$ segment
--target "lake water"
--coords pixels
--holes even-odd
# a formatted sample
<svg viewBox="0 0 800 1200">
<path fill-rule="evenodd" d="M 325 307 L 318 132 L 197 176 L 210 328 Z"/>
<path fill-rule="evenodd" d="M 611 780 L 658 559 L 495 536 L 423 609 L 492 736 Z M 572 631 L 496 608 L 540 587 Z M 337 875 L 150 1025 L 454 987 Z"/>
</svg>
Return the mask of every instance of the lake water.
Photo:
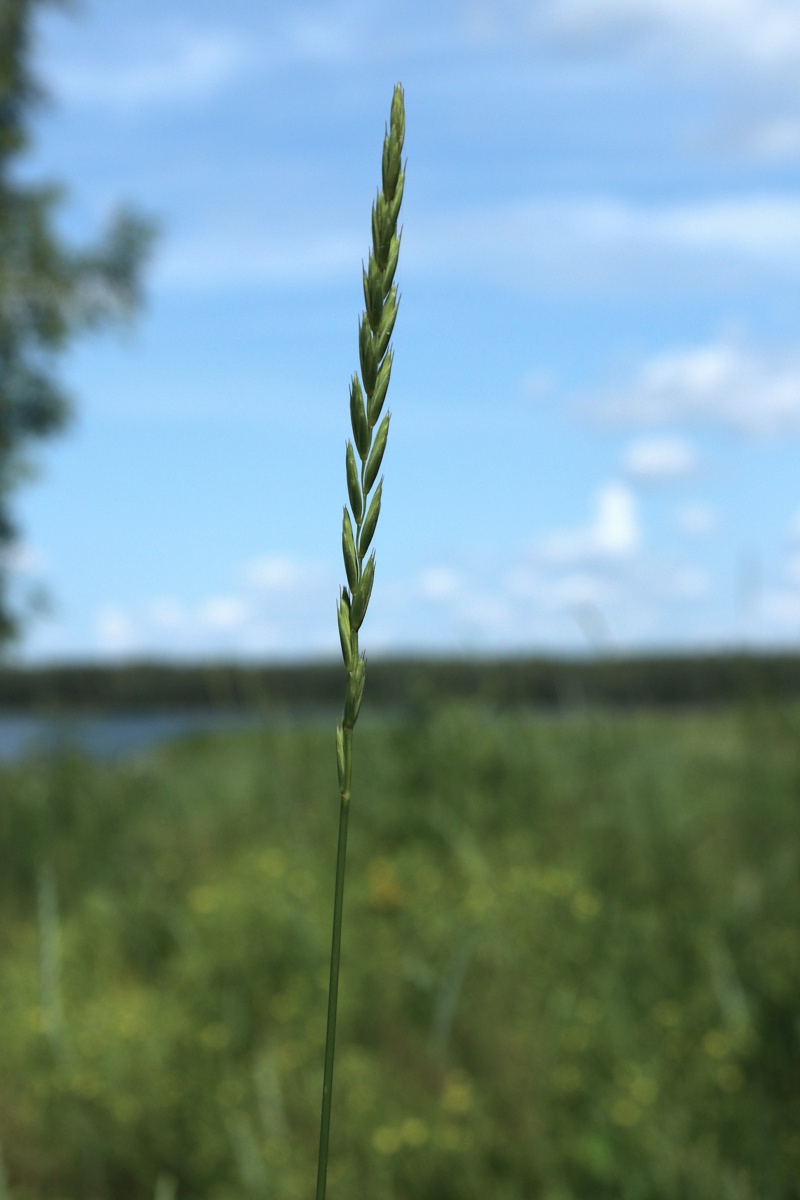
<svg viewBox="0 0 800 1200">
<path fill-rule="evenodd" d="M 50 717 L 37 714 L 0 714 L 0 761 L 14 762 L 31 755 L 52 756 L 69 749 L 75 749 L 99 759 L 113 759 L 147 750 L 159 744 L 191 734 L 257 728 L 265 724 L 264 715 L 255 712 L 185 711 L 163 711 Z"/>
</svg>

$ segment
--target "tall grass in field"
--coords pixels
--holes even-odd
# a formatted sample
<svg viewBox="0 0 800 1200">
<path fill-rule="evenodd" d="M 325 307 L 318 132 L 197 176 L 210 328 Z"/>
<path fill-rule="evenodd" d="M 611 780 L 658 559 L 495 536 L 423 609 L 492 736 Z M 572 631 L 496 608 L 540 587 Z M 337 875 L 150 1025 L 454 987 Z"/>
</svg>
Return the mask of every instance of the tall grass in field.
<svg viewBox="0 0 800 1200">
<path fill-rule="evenodd" d="M 346 974 L 339 1010 L 335 1143 L 329 1166 L 329 1194 L 348 1200 L 681 1200 L 797 1200 L 800 1175 L 800 1040 L 800 709 L 775 706 L 708 713 L 492 717 L 438 704 L 392 724 L 373 722 L 358 748 L 358 793 L 370 797 L 350 826 Z M 319 1085 L 330 929 L 329 872 L 337 814 L 319 812 L 331 772 L 329 731 L 311 728 L 197 739 L 112 768 L 73 760 L 0 770 L 0 1138 L 10 1200 L 153 1200 L 157 1182 L 179 1200 L 309 1200 L 309 1172 L 319 1137 Z M 60 1053 L 43 989 L 41 863 L 57 881 L 63 1046 Z"/>
<path fill-rule="evenodd" d="M 393 94 L 389 125 L 384 139 L 382 161 L 382 186 L 372 210 L 372 247 L 366 269 L 362 269 L 365 310 L 359 322 L 359 351 L 361 379 L 354 373 L 350 388 L 350 413 L 353 439 L 346 446 L 346 480 L 351 513 L 346 506 L 343 513 L 342 545 L 347 584 L 341 591 L 337 612 L 339 633 L 347 683 L 342 722 L 335 733 L 340 799 L 340 810 L 321 1118 L 316 1200 L 325 1199 L 331 1114 L 348 823 L 352 777 L 353 731 L 358 717 L 364 689 L 366 661 L 359 648 L 359 632 L 370 602 L 375 570 L 375 551 L 367 558 L 380 514 L 383 480 L 376 484 L 387 441 L 391 414 L 382 415 L 392 368 L 391 340 L 399 302 L 394 278 L 401 244 L 397 224 L 404 188 L 404 172 L 401 160 L 405 129 L 403 90 L 398 83 Z"/>
</svg>

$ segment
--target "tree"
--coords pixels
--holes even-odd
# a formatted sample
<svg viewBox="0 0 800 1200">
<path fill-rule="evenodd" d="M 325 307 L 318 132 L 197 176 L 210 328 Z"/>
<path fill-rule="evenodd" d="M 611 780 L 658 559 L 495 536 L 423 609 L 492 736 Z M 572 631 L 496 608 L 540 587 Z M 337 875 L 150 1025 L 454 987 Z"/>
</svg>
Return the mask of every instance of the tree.
<svg viewBox="0 0 800 1200">
<path fill-rule="evenodd" d="M 55 375 L 58 354 L 82 331 L 129 318 L 141 304 L 141 269 L 154 235 L 153 223 L 126 210 L 117 214 L 106 233 L 94 245 L 80 248 L 67 245 L 55 231 L 54 216 L 65 193 L 56 185 L 25 186 L 14 179 L 14 165 L 30 144 L 28 121 L 44 95 L 30 69 L 33 23 L 38 9 L 63 4 L 65 0 L 0 0 L 0 647 L 19 633 L 20 614 L 13 610 L 9 590 L 9 553 L 18 537 L 10 506 L 12 493 L 27 471 L 30 444 L 63 429 L 70 416 L 70 404 Z"/>
</svg>

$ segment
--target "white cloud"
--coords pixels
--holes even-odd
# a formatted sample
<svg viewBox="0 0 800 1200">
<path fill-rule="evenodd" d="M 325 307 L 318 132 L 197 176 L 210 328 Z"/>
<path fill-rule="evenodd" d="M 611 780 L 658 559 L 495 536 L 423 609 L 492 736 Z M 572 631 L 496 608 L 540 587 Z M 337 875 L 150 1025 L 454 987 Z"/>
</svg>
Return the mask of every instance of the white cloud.
<svg viewBox="0 0 800 1200">
<path fill-rule="evenodd" d="M 100 649 L 108 653 L 180 655 L 184 656 L 272 654 L 284 658 L 314 651 L 332 654 L 338 644 L 334 613 L 337 581 L 324 566 L 277 555 L 265 555 L 244 564 L 236 573 L 235 585 L 226 593 L 212 594 L 191 604 L 178 596 L 159 596 L 135 611 L 127 611 L 115 606 L 103 606 L 95 618 L 95 636 Z"/>
<path fill-rule="evenodd" d="M 692 287 L 705 291 L 743 282 L 752 288 L 754 272 L 800 277 L 800 198 L 790 193 L 761 194 L 678 204 L 638 204 L 607 197 L 564 198 L 499 204 L 482 210 L 448 212 L 419 223 L 404 241 L 406 271 L 437 274 L 446 269 L 457 277 L 480 278 L 529 290 L 571 294 L 601 291 L 604 295 L 645 289 L 649 296 L 656 287 Z"/>
<path fill-rule="evenodd" d="M 301 584 L 309 576 L 309 568 L 304 564 L 285 556 L 263 556 L 246 564 L 243 570 L 243 576 L 247 583 L 264 592 L 280 592 L 290 590 Z"/>
<path fill-rule="evenodd" d="M 800 591 L 778 588 L 767 593 L 764 597 L 762 609 L 765 620 L 778 627 L 781 631 L 790 635 L 794 641 L 800 631 Z"/>
<path fill-rule="evenodd" d="M 154 627 L 170 631 L 179 630 L 185 626 L 189 618 L 187 610 L 179 600 L 173 597 L 162 597 L 153 601 L 149 606 L 147 612 L 147 618 Z"/>
<path fill-rule="evenodd" d="M 112 656 L 128 653 L 135 649 L 137 640 L 135 626 L 127 612 L 123 609 L 117 606 L 108 605 L 101 608 L 97 615 L 96 624 L 96 634 L 100 649 L 104 652 Z"/>
<path fill-rule="evenodd" d="M 342 233 L 324 237 L 295 236 L 290 232 L 285 238 L 265 236 L 263 227 L 248 229 L 245 222 L 227 231 L 216 228 L 200 229 L 195 234 L 175 239 L 165 245 L 163 253 L 154 262 L 152 274 L 155 287 L 170 290 L 201 290 L 232 287 L 305 287 L 352 276 L 353 265 L 364 256 L 364 236 Z"/>
<path fill-rule="evenodd" d="M 710 592 L 711 580 L 709 573 L 705 569 L 687 565 L 681 565 L 669 574 L 666 581 L 666 588 L 667 594 L 679 600 L 695 600 L 703 598 Z"/>
<path fill-rule="evenodd" d="M 796 259 L 800 246 L 800 204 L 796 197 L 764 194 L 743 198 L 723 199 L 702 204 L 677 205 L 654 213 L 653 228 L 667 243 L 674 246 L 736 253 L 755 260 L 765 260 L 791 249 Z"/>
<path fill-rule="evenodd" d="M 691 503 L 680 507 L 676 515 L 676 523 L 680 532 L 691 537 L 702 537 L 714 532 L 718 524 L 717 514 L 711 506 L 701 503 Z"/>
<path fill-rule="evenodd" d="M 347 62 L 356 57 L 360 49 L 365 51 L 363 32 L 367 13 L 356 13 L 325 6 L 315 11 L 293 12 L 291 21 L 287 28 L 288 42 L 292 54 L 302 61 L 326 64 Z"/>
<path fill-rule="evenodd" d="M 618 592 L 618 584 L 595 567 L 589 567 L 536 562 L 524 562 L 516 565 L 504 574 L 502 582 L 504 588 L 516 601 L 531 602 L 548 611 L 565 611 L 580 607 L 591 607 L 600 609 L 614 602 Z"/>
<path fill-rule="evenodd" d="M 768 162 L 779 162 L 794 159 L 800 155 L 800 118 L 788 115 L 783 115 L 764 122 L 756 123 L 746 127 L 735 135 L 733 140 L 748 155 L 757 160 Z"/>
<path fill-rule="evenodd" d="M 655 56 L 699 62 L 720 61 L 761 70 L 784 68 L 800 62 L 800 10 L 794 0 L 552 0 L 541 7 L 541 25 L 566 38 L 582 42 L 613 40 L 642 47 Z"/>
<path fill-rule="evenodd" d="M 586 527 L 549 534 L 539 542 L 538 553 L 545 560 L 560 563 L 588 561 L 601 561 L 612 562 L 628 558 L 638 550 L 641 542 L 641 534 L 635 496 L 625 484 L 610 483 L 598 492 L 595 501 L 593 518 Z"/>
<path fill-rule="evenodd" d="M 226 631 L 242 629 L 247 623 L 251 615 L 248 605 L 236 596 L 211 597 L 200 608 L 198 615 L 199 626 L 214 630 Z"/>
<path fill-rule="evenodd" d="M 453 278 L 478 280 L 552 294 L 652 294 L 654 288 L 704 291 L 753 284 L 754 273 L 800 280 L 800 197 L 786 191 L 674 204 L 639 204 L 606 196 L 563 197 L 504 202 L 473 210 L 450 210 L 419 218 L 403 239 L 404 272 L 436 277 L 446 270 Z M 342 226 L 326 235 L 309 236 L 301 215 L 279 230 L 267 230 L 243 199 L 234 211 L 220 213 L 165 241 L 152 266 L 153 287 L 170 290 L 206 290 L 235 287 L 302 287 L 351 278 L 353 262 L 364 257 L 364 234 Z M 535 372 L 521 382 L 535 397 L 545 394 L 554 382 L 547 373 Z"/>
<path fill-rule="evenodd" d="M 64 100 L 80 104 L 105 105 L 128 109 L 167 102 L 201 99 L 217 90 L 239 74 L 251 57 L 244 40 L 231 32 L 190 29 L 154 30 L 147 52 L 140 48 L 133 56 L 117 62 L 94 61 L 70 64 L 53 63 L 47 74 L 54 91 Z"/>
<path fill-rule="evenodd" d="M 626 471 L 635 481 L 643 484 L 668 482 L 683 478 L 697 469 L 697 458 L 693 446 L 683 438 L 673 437 L 638 439 L 629 445 L 624 456 L 624 464 Z"/>
<path fill-rule="evenodd" d="M 786 74 L 800 62 L 800 10 L 794 0 L 494 0 L 472 1 L 465 12 L 464 29 L 471 40 L 485 43 L 529 41 L 551 43 L 582 55 L 612 52 L 631 54 L 664 64 L 675 72 L 718 66 L 761 74 L 778 71 Z"/>
<path fill-rule="evenodd" d="M 643 364 L 632 384 L 604 397 L 596 397 L 587 407 L 604 418 L 620 425 L 694 421 L 723 425 L 749 435 L 776 435 L 800 432 L 800 357 L 796 355 L 768 355 L 724 340 L 704 346 L 668 351 L 654 356 Z"/>
<path fill-rule="evenodd" d="M 459 575 L 448 567 L 438 566 L 425 569 L 421 574 L 419 579 L 418 588 L 420 595 L 426 599 L 437 600 L 447 600 L 461 593 L 461 581 Z"/>
<path fill-rule="evenodd" d="M 646 641 L 686 639 L 686 622 L 700 612 L 712 585 L 705 568 L 684 559 L 665 561 L 644 553 L 633 494 L 623 484 L 613 483 L 597 492 L 591 519 L 578 530 L 557 533 L 499 563 L 439 561 L 410 578 L 379 578 L 380 605 L 368 615 L 364 644 L 371 654 L 435 647 L 439 651 L 582 648 L 586 642 L 631 647 Z M 337 578 L 325 568 L 276 556 L 257 559 L 263 570 L 237 572 L 242 587 L 189 603 L 175 596 L 162 596 L 134 611 L 109 604 L 96 615 L 95 647 L 105 655 L 186 657 L 190 658 L 267 656 L 282 659 L 315 656 L 338 659 L 339 650 L 334 611 Z"/>
</svg>

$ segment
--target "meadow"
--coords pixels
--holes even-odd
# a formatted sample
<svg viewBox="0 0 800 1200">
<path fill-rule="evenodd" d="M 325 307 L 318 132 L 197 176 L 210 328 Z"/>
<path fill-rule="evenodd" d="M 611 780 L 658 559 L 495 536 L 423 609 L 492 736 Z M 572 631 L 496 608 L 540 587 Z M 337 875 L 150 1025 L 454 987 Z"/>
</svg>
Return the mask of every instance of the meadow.
<svg viewBox="0 0 800 1200">
<path fill-rule="evenodd" d="M 556 715 L 420 702 L 407 717 L 361 719 L 350 835 L 329 1189 L 336 1200 L 796 1200 L 800 1193 L 800 706 L 759 701 L 704 709 L 614 711 L 588 707 Z M 0 1197 L 19 1200 L 299 1200 L 312 1194 L 317 1147 L 338 798 L 332 730 L 273 726 L 257 732 L 198 737 L 111 765 L 71 756 L 0 771 Z"/>
</svg>

